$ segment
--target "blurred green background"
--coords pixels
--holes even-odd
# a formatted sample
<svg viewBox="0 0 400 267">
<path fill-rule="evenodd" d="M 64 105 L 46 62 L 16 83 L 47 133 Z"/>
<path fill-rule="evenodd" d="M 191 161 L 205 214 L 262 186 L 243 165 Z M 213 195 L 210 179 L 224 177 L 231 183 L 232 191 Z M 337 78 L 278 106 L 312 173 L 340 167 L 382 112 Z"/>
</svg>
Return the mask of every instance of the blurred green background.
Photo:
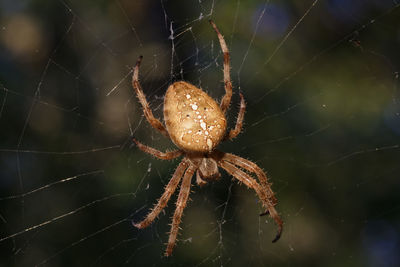
<svg viewBox="0 0 400 267">
<path fill-rule="evenodd" d="M 399 176 L 400 136 L 400 97 L 398 75 L 400 60 L 400 6 L 393 1 L 340 1 L 152 1 L 2 0 L 0 7 L 0 266 L 28 266 L 44 264 L 50 266 L 163 266 L 384 266 L 399 266 L 400 190 Z M 147 124 L 130 84 L 131 69 L 139 55 L 144 56 L 140 77 L 143 88 L 156 115 L 161 118 L 163 96 L 169 83 L 184 79 L 201 88 L 218 100 L 223 94 L 222 54 L 215 33 L 207 21 L 212 18 L 225 37 L 231 53 L 231 72 L 235 95 L 227 118 L 233 127 L 238 109 L 238 91 L 243 92 L 248 104 L 243 132 L 236 140 L 220 144 L 220 149 L 253 160 L 267 172 L 278 200 L 277 209 L 285 222 L 281 241 L 271 244 L 277 227 L 269 217 L 258 217 L 261 209 L 254 192 L 239 184 L 223 171 L 221 180 L 200 188 L 193 183 L 190 203 L 185 210 L 178 243 L 171 258 L 163 257 L 176 196 L 152 226 L 143 230 L 134 229 L 130 221 L 140 221 L 161 195 L 179 160 L 164 162 L 142 153 L 131 142 L 132 136 L 160 150 L 174 149 L 174 145 Z"/>
</svg>

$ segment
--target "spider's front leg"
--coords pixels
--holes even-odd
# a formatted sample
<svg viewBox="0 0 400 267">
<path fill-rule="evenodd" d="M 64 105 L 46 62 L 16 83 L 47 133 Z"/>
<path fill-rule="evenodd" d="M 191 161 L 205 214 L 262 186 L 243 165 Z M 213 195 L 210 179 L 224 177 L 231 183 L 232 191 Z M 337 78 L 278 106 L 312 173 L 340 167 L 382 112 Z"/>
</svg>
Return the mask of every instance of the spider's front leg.
<svg viewBox="0 0 400 267">
<path fill-rule="evenodd" d="M 163 194 L 156 205 L 154 207 L 150 213 L 148 214 L 144 220 L 138 223 L 133 223 L 134 226 L 141 229 L 145 228 L 151 224 L 163 209 L 164 209 L 173 193 L 174 193 L 182 177 L 185 170 L 188 166 L 187 162 L 184 159 L 178 166 L 175 172 L 167 185 Z"/>
<path fill-rule="evenodd" d="M 176 242 L 176 240 L 183 211 L 186 206 L 190 191 L 191 181 L 193 175 L 196 169 L 192 164 L 186 171 L 183 178 L 178 198 L 176 204 L 176 209 L 174 213 L 172 222 L 171 229 L 165 254 L 167 256 L 171 255 Z"/>
<path fill-rule="evenodd" d="M 274 207 L 276 204 L 276 199 L 273 194 L 269 196 L 268 191 L 271 190 L 269 184 L 266 189 L 255 181 L 251 176 L 235 166 L 231 163 L 222 159 L 218 161 L 219 166 L 226 170 L 229 174 L 243 183 L 248 187 L 253 189 L 256 193 L 262 202 L 264 207 L 268 209 L 268 213 L 274 220 L 278 226 L 278 232 L 272 242 L 276 242 L 280 237 L 282 233 L 283 227 L 283 222 L 278 213 Z"/>
<path fill-rule="evenodd" d="M 256 164 L 251 161 L 230 153 L 224 153 L 223 155 L 223 159 L 235 165 L 252 173 L 256 174 L 259 180 L 261 185 L 268 197 L 274 205 L 278 202 L 277 201 L 271 188 L 272 183 L 269 183 L 266 175 L 264 171 Z M 269 213 L 266 212 L 260 215 L 265 215 Z"/>
</svg>

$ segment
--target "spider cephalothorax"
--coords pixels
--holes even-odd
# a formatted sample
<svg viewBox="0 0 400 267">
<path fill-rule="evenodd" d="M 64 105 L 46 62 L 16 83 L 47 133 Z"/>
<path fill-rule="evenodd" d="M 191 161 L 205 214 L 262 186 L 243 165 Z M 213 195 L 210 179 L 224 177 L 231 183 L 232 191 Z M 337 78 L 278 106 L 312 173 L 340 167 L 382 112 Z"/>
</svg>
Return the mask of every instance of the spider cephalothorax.
<svg viewBox="0 0 400 267">
<path fill-rule="evenodd" d="M 234 139 L 240 132 L 243 123 L 245 108 L 245 102 L 242 94 L 240 94 L 240 109 L 235 128 L 226 133 L 227 124 L 225 114 L 230 104 L 232 93 L 232 85 L 230 79 L 229 52 L 223 37 L 214 23 L 210 21 L 218 36 L 224 56 L 224 74 L 225 94 L 219 106 L 208 94 L 191 84 L 183 81 L 176 82 L 168 87 L 164 100 L 164 118 L 166 127 L 154 117 L 138 80 L 139 66 L 143 57 L 139 57 L 134 70 L 132 83 L 144 111 L 145 116 L 150 124 L 164 135 L 172 140 L 179 150 L 168 152 L 162 152 L 142 144 L 134 139 L 134 141 L 141 150 L 163 160 L 169 160 L 180 156 L 184 157 L 167 185 L 163 194 L 156 205 L 143 221 L 133 224 L 139 228 L 144 228 L 151 224 L 158 215 L 165 207 L 178 186 L 181 183 L 176 209 L 174 214 L 166 252 L 167 256 L 171 255 L 176 239 L 183 211 L 186 205 L 189 195 L 192 177 L 196 172 L 196 183 L 201 186 L 209 182 L 220 178 L 219 167 L 256 192 L 266 211 L 262 214 L 269 214 L 279 226 L 278 232 L 273 242 L 277 241 L 281 235 L 283 223 L 274 207 L 277 201 L 265 174 L 262 169 L 253 162 L 232 154 L 219 151 L 214 148 L 222 141 Z M 259 180 L 258 183 L 249 173 L 255 174 Z"/>
</svg>

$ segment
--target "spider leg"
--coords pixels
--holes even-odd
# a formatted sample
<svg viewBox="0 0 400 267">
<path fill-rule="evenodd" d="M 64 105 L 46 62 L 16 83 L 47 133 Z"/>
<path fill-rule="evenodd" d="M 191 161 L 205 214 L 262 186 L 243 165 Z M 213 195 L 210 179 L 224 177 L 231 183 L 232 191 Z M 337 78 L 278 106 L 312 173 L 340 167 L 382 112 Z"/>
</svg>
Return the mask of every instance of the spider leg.
<svg viewBox="0 0 400 267">
<path fill-rule="evenodd" d="M 226 170 L 230 174 L 241 182 L 242 182 L 248 187 L 254 189 L 256 193 L 262 202 L 264 206 L 268 209 L 270 216 L 274 219 L 278 226 L 278 231 L 275 237 L 271 242 L 276 242 L 280 237 L 282 232 L 283 226 L 283 222 L 274 207 L 274 204 L 270 200 L 260 185 L 249 175 L 230 163 L 222 160 L 218 162 L 219 166 Z"/>
<path fill-rule="evenodd" d="M 178 166 L 169 182 L 165 188 L 165 190 L 158 202 L 144 220 L 138 223 L 133 223 L 134 226 L 138 228 L 145 228 L 150 225 L 163 209 L 164 209 L 173 193 L 174 193 L 181 179 L 184 172 L 188 166 L 188 165 L 184 159 Z"/>
<path fill-rule="evenodd" d="M 151 147 L 145 145 L 133 138 L 133 140 L 140 150 L 153 156 L 160 159 L 165 160 L 169 160 L 174 159 L 182 155 L 184 153 L 180 150 L 178 150 L 167 152 L 163 152 Z"/>
<path fill-rule="evenodd" d="M 143 57 L 141 55 L 137 60 L 136 64 L 134 68 L 132 80 L 132 85 L 141 104 L 142 105 L 144 114 L 151 126 L 159 131 L 164 135 L 168 137 L 169 135 L 163 124 L 156 118 L 154 116 L 147 101 L 144 93 L 139 82 L 139 68 Z"/>
<path fill-rule="evenodd" d="M 187 169 L 183 178 L 181 186 L 180 191 L 176 204 L 176 208 L 175 212 L 173 216 L 172 224 L 167 246 L 165 253 L 166 256 L 170 256 L 175 245 L 181 219 L 183 211 L 186 206 L 190 190 L 192 176 L 194 175 L 195 169 L 194 165 L 190 165 L 188 169 Z"/>
<path fill-rule="evenodd" d="M 214 22 L 212 20 L 208 20 L 214 29 L 217 34 L 221 48 L 222 52 L 223 52 L 224 60 L 223 68 L 224 76 L 225 94 L 222 99 L 220 104 L 221 110 L 225 113 L 229 106 L 231 101 L 232 93 L 232 83 L 230 77 L 230 54 L 223 36 L 222 36 Z"/>
<path fill-rule="evenodd" d="M 269 183 L 267 177 L 265 173 L 259 166 L 252 162 L 248 160 L 233 154 L 220 152 L 221 153 L 223 153 L 222 159 L 231 163 L 232 163 L 237 166 L 255 174 L 258 178 L 262 187 L 265 191 L 267 195 L 268 199 L 270 199 L 274 206 L 275 204 L 276 206 L 277 201 L 271 188 L 271 183 Z"/>
<path fill-rule="evenodd" d="M 234 129 L 231 129 L 229 133 L 225 138 L 226 139 L 232 140 L 234 138 L 241 132 L 243 124 L 244 116 L 246 108 L 246 104 L 243 96 L 240 92 L 240 108 L 236 124 Z"/>
</svg>

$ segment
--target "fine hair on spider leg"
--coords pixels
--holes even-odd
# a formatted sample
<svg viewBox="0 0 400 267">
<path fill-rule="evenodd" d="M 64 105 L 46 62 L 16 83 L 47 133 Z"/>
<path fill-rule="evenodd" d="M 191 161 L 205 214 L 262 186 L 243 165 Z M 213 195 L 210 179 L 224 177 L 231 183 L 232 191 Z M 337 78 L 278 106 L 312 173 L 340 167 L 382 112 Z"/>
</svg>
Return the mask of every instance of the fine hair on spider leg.
<svg viewBox="0 0 400 267">
<path fill-rule="evenodd" d="M 268 195 L 264 187 L 257 183 L 255 179 L 253 179 L 250 175 L 238 168 L 233 164 L 226 161 L 222 158 L 218 163 L 218 165 L 227 171 L 231 175 L 238 180 L 243 183 L 248 187 L 253 189 L 256 193 L 262 202 L 264 207 L 268 209 L 269 215 L 274 219 L 278 226 L 278 231 L 275 237 L 272 241 L 274 243 L 279 240 L 283 229 L 283 222 L 276 211 L 274 207 L 276 200 Z M 226 153 L 220 152 L 224 154 Z"/>
<path fill-rule="evenodd" d="M 212 20 L 209 20 L 209 22 L 212 26 L 217 34 L 220 44 L 222 52 L 223 52 L 224 60 L 223 68 L 224 78 L 225 91 L 226 93 L 221 101 L 220 105 L 223 112 L 225 113 L 226 111 L 229 107 L 231 101 L 232 93 L 232 83 L 230 77 L 230 54 L 223 36 L 222 35 L 216 25 Z"/>
<path fill-rule="evenodd" d="M 196 172 L 196 183 L 200 186 L 219 179 L 221 175 L 219 171 L 220 167 L 237 180 L 255 191 L 263 206 L 267 210 L 260 215 L 270 215 L 278 226 L 278 232 L 273 242 L 277 241 L 282 234 L 283 222 L 274 207 L 277 202 L 266 175 L 262 169 L 253 162 L 230 153 L 225 153 L 214 149 L 221 141 L 234 139 L 242 130 L 246 105 L 243 95 L 240 92 L 240 106 L 235 127 L 227 132 L 227 122 L 225 114 L 230 105 L 232 93 L 232 84 L 230 78 L 230 55 L 224 39 L 214 22 L 210 20 L 212 26 L 217 34 L 224 58 L 223 69 L 225 94 L 219 104 L 201 89 L 185 81 L 177 81 L 169 86 L 164 98 L 164 117 L 165 125 L 154 116 L 139 81 L 139 69 L 143 56 L 138 57 L 132 76 L 132 85 L 143 109 L 143 113 L 150 125 L 172 141 L 179 149 L 167 152 L 163 152 L 143 144 L 134 138 L 133 141 L 141 151 L 163 160 L 170 160 L 184 156 L 166 186 L 164 192 L 153 208 L 141 222 L 133 223 L 134 226 L 141 229 L 149 226 L 166 206 L 171 197 L 180 185 L 176 208 L 173 216 L 165 255 L 170 257 L 176 243 L 184 208 L 186 207 L 190 192 L 192 178 Z M 258 182 L 253 176 L 258 177 Z"/>
<path fill-rule="evenodd" d="M 145 228 L 151 224 L 156 218 L 159 214 L 166 206 L 170 198 L 173 194 L 177 188 L 178 184 L 179 184 L 184 173 L 188 166 L 188 165 L 185 161 L 181 161 L 181 162 L 176 169 L 175 172 L 167 185 L 166 184 L 165 190 L 163 194 L 160 198 L 158 202 L 153 208 L 151 212 L 147 215 L 145 219 L 138 223 L 134 223 L 134 226 L 138 228 Z"/>
<path fill-rule="evenodd" d="M 182 181 L 180 190 L 176 204 L 176 209 L 172 221 L 171 229 L 165 254 L 166 256 L 170 256 L 175 245 L 176 240 L 183 211 L 186 206 L 190 191 L 191 181 L 192 177 L 194 173 L 195 169 L 192 164 L 186 171 Z"/>
</svg>

